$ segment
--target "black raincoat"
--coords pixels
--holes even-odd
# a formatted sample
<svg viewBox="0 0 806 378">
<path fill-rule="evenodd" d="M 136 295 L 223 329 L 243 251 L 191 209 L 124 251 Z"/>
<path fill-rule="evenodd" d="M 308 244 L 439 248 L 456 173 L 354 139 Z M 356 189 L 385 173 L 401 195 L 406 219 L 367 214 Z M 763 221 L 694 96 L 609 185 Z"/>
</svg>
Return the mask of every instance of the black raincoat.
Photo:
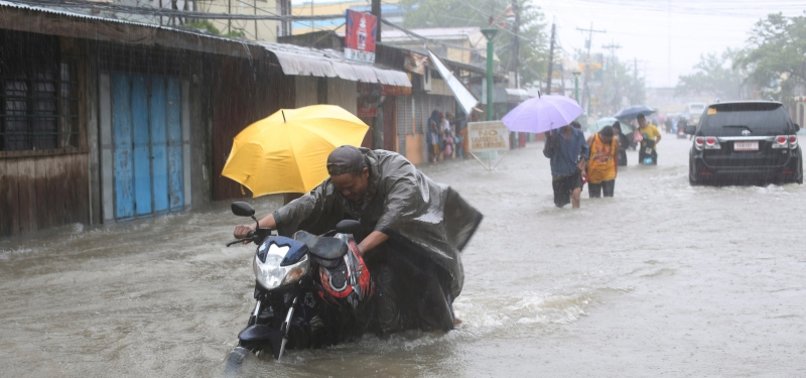
<svg viewBox="0 0 806 378">
<path fill-rule="evenodd" d="M 362 205 L 354 205 L 341 196 L 329 178 L 309 193 L 276 210 L 273 214 L 280 234 L 289 235 L 300 229 L 319 234 L 334 228 L 338 221 L 344 219 L 355 219 L 360 221 L 363 231 L 359 238 L 376 229 L 390 236 L 386 244 L 397 253 L 407 253 L 420 254 L 418 258 L 433 262 L 440 268 L 442 290 L 450 302 L 461 293 L 464 277 L 460 253 L 476 230 L 483 215 L 466 202 L 450 187 L 434 182 L 398 153 L 382 150 L 372 150 L 361 148 L 369 168 L 369 183 Z M 367 256 L 374 255 L 371 250 Z"/>
</svg>

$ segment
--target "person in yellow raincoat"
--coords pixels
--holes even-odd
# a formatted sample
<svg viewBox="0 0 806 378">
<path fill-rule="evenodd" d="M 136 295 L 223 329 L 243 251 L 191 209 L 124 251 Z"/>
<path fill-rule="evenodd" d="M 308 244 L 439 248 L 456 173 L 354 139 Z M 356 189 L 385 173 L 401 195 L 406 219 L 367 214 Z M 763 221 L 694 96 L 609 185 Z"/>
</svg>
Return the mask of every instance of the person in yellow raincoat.
<svg viewBox="0 0 806 378">
<path fill-rule="evenodd" d="M 588 142 L 590 153 L 586 172 L 588 184 L 589 198 L 597 198 L 601 197 L 603 192 L 605 197 L 613 197 L 614 193 L 615 180 L 617 175 L 617 169 L 618 139 L 614 137 L 614 131 L 612 126 L 606 126 L 589 138 Z"/>
</svg>

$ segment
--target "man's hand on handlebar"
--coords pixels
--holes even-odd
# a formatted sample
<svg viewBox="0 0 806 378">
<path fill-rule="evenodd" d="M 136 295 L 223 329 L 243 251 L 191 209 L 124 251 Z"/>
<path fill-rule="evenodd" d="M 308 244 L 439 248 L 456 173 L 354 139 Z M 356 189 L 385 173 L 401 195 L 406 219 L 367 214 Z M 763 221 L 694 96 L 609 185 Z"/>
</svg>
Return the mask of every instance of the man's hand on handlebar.
<svg viewBox="0 0 806 378">
<path fill-rule="evenodd" d="M 248 225 L 244 224 L 242 225 L 237 225 L 234 230 L 233 232 L 233 236 L 237 239 L 244 239 L 250 237 L 251 235 L 255 230 L 255 229 L 254 225 Z"/>
</svg>

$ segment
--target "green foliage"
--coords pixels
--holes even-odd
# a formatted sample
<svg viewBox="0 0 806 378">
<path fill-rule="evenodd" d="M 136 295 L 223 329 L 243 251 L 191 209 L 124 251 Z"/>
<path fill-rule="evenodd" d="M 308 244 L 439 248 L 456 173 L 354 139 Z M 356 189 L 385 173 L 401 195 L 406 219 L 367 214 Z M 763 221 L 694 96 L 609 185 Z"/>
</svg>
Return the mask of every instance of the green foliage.
<svg viewBox="0 0 806 378">
<path fill-rule="evenodd" d="M 478 27 L 489 27 L 491 16 L 493 23 L 499 30 L 494 42 L 496 54 L 501 61 L 497 71 L 519 71 L 522 82 L 527 83 L 545 79 L 548 63 L 548 37 L 546 33 L 546 25 L 542 12 L 530 2 L 526 0 L 516 0 L 520 11 L 520 24 L 517 37 L 513 31 L 514 18 L 506 16 L 507 7 L 512 4 L 512 0 L 402 0 L 400 4 L 407 9 L 404 26 L 408 28 L 463 27 L 473 26 Z M 518 58 L 515 57 L 516 38 L 518 42 Z"/>
<path fill-rule="evenodd" d="M 181 27 L 186 29 L 190 29 L 198 31 L 209 34 L 228 37 L 233 38 L 245 38 L 246 34 L 242 29 L 235 29 L 230 31 L 226 33 L 222 33 L 219 29 L 214 26 L 213 23 L 207 20 L 199 20 L 186 23 Z"/>
<path fill-rule="evenodd" d="M 242 29 L 234 29 L 229 32 L 225 34 L 224 35 L 224 36 L 234 38 L 245 38 L 246 34 L 245 33 Z"/>
<path fill-rule="evenodd" d="M 726 100 L 742 98 L 742 81 L 746 74 L 734 64 L 740 51 L 727 49 L 720 55 L 711 53 L 700 57 L 700 62 L 694 67 L 695 71 L 692 75 L 681 76 L 675 89 L 676 95 L 694 95 L 714 97 Z"/>
<path fill-rule="evenodd" d="M 646 92 L 644 78 L 636 76 L 636 72 L 632 66 L 619 61 L 617 57 L 612 55 L 598 59 L 592 58 L 592 70 L 590 77 L 591 82 L 588 87 L 590 91 L 590 102 L 589 113 L 605 116 L 614 114 L 627 105 L 645 104 L 646 100 Z M 585 62 L 587 53 L 577 49 L 576 58 L 579 62 Z M 580 76 L 580 86 L 583 86 L 584 72 Z M 583 97 L 581 103 L 586 102 Z M 601 67 L 597 68 L 600 62 Z"/>
<path fill-rule="evenodd" d="M 210 21 L 206 20 L 195 20 L 197 21 L 188 22 L 184 24 L 184 28 L 192 29 L 203 32 L 209 34 L 217 35 L 221 35 L 221 33 Z"/>
<path fill-rule="evenodd" d="M 612 57 L 610 62 L 603 70 L 603 78 L 600 95 L 603 100 L 601 104 L 604 114 L 614 114 L 625 105 L 642 104 L 646 104 L 646 94 L 644 78 L 635 76 L 633 68 L 628 66 Z M 626 98 L 627 104 L 623 103 Z"/>
<path fill-rule="evenodd" d="M 733 66 L 747 70 L 747 80 L 749 84 L 757 86 L 764 97 L 768 96 L 780 100 L 787 99 L 794 95 L 796 90 L 802 90 L 806 82 L 806 30 L 806 16 L 800 16 L 788 18 L 779 13 L 769 15 L 755 24 L 753 35 L 748 41 L 750 46 L 739 54 Z"/>
</svg>

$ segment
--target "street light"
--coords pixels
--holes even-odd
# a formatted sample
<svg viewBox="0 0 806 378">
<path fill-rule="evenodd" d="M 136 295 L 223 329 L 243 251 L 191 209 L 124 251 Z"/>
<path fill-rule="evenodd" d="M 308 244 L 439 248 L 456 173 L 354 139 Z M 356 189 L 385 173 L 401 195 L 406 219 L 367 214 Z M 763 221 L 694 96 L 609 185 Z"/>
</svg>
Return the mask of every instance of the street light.
<svg viewBox="0 0 806 378">
<path fill-rule="evenodd" d="M 573 71 L 572 73 L 574 76 L 574 81 L 575 99 L 579 104 L 579 92 L 578 79 L 581 73 L 582 72 L 577 71 Z"/>
<path fill-rule="evenodd" d="M 493 40 L 499 30 L 492 28 L 483 28 L 481 31 L 487 39 L 486 76 L 487 90 L 487 120 L 489 121 L 493 120 L 493 89 L 494 85 L 493 80 L 493 55 L 494 53 Z"/>
</svg>

